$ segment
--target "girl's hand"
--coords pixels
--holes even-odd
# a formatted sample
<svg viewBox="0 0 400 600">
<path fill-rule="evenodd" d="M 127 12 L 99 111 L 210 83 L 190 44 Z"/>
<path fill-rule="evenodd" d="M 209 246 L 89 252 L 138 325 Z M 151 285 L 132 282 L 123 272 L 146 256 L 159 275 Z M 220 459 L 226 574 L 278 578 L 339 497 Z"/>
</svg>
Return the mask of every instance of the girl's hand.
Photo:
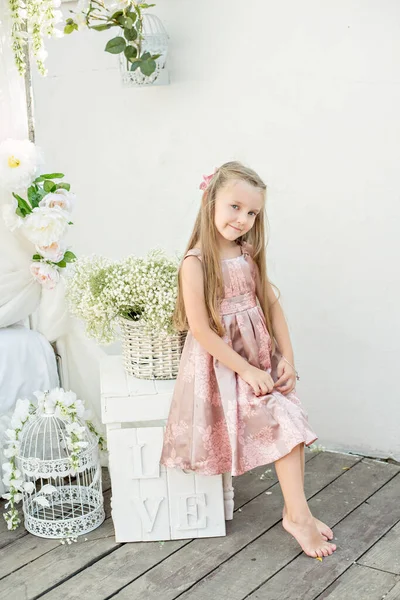
<svg viewBox="0 0 400 600">
<path fill-rule="evenodd" d="M 296 380 L 295 371 L 284 359 L 281 359 L 278 364 L 277 369 L 278 380 L 274 383 L 274 387 L 281 393 L 285 395 L 291 392 L 295 387 Z"/>
<path fill-rule="evenodd" d="M 274 387 L 274 383 L 272 378 L 269 373 L 251 365 L 249 365 L 245 372 L 241 374 L 242 379 L 252 387 L 256 396 L 265 395 L 273 391 Z"/>
</svg>

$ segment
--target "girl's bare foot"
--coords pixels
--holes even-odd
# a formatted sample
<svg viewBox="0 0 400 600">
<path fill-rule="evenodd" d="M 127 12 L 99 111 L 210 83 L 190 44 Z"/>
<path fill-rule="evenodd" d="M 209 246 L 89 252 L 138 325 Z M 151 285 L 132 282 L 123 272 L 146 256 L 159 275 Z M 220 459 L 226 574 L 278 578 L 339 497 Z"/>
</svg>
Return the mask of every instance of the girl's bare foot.
<svg viewBox="0 0 400 600">
<path fill-rule="evenodd" d="M 282 519 L 282 524 L 285 530 L 293 536 L 307 555 L 314 558 L 321 557 L 321 558 L 332 554 L 336 549 L 336 545 L 324 540 L 321 534 L 318 530 L 316 523 L 312 515 L 308 516 L 297 521 L 290 520 L 286 514 Z"/>
<path fill-rule="evenodd" d="M 322 537 L 325 541 L 332 540 L 334 536 L 333 532 L 332 531 L 325 523 L 314 517 L 313 517 L 318 529 Z M 282 516 L 285 517 L 286 513 L 286 509 L 284 506 Z"/>
</svg>

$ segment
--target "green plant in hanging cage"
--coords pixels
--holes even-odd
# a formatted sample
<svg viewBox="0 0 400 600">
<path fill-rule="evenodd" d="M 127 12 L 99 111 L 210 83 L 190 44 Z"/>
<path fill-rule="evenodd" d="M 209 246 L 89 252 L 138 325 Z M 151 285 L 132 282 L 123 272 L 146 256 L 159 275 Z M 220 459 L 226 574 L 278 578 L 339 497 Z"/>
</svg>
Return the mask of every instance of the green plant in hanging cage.
<svg viewBox="0 0 400 600">
<path fill-rule="evenodd" d="M 70 34 L 75 31 L 85 28 L 93 29 L 97 31 L 104 31 L 116 27 L 120 29 L 120 34 L 108 41 L 104 50 L 114 55 L 123 53 L 129 65 L 131 71 L 138 69 L 146 76 L 152 75 L 156 69 L 156 61 L 161 54 L 152 54 L 142 49 L 143 35 L 143 10 L 156 6 L 155 4 L 139 3 L 127 0 L 120 9 L 115 11 L 115 7 L 107 7 L 103 0 L 89 0 L 87 9 L 80 12 L 69 11 L 74 15 L 74 18 L 67 18 L 64 34 Z"/>
</svg>

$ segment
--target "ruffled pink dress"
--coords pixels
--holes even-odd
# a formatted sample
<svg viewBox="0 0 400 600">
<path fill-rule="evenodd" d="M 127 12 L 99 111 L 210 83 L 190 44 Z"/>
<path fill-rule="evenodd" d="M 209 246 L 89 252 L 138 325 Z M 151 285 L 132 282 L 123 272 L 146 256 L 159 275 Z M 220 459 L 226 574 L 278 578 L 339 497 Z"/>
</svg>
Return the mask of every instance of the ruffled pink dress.
<svg viewBox="0 0 400 600">
<path fill-rule="evenodd" d="M 284 456 L 302 441 L 308 446 L 318 439 L 308 423 L 308 416 L 295 392 L 284 395 L 276 390 L 265 396 L 256 396 L 252 388 L 240 376 L 217 360 L 202 347 L 189 331 L 184 346 L 168 419 L 160 463 L 168 467 L 177 467 L 194 471 L 200 474 L 211 475 L 231 472 L 235 477 L 258 466 L 271 463 Z M 279 350 L 271 357 L 271 341 L 266 325 L 264 315 L 256 299 L 255 266 L 247 245 L 242 245 L 242 255 L 234 258 L 222 260 L 222 264 L 225 292 L 220 309 L 226 333 L 223 339 L 251 364 L 270 373 L 274 381 L 278 379 L 276 369 L 280 355 Z M 200 250 L 193 248 L 185 256 L 194 255 L 201 259 Z"/>
</svg>

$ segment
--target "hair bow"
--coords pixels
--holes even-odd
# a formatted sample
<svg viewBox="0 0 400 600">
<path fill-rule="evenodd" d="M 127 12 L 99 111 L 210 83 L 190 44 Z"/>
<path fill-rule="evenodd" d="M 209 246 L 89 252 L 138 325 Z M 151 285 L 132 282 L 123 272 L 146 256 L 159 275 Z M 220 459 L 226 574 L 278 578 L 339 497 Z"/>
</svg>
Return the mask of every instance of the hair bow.
<svg viewBox="0 0 400 600">
<path fill-rule="evenodd" d="M 215 168 L 214 173 L 209 175 L 203 175 L 203 180 L 200 185 L 199 188 L 200 190 L 205 191 L 209 185 L 212 179 L 217 171 L 217 168 Z"/>
</svg>

